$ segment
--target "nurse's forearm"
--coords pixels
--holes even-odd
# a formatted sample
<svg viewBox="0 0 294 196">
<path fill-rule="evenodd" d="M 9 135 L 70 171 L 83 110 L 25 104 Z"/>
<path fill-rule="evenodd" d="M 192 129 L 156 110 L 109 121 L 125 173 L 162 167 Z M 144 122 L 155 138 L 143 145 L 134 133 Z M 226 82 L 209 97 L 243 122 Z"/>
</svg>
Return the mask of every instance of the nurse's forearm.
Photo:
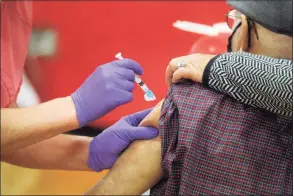
<svg viewBox="0 0 294 196">
<path fill-rule="evenodd" d="M 20 166 L 29 168 L 40 169 L 68 170 L 92 171 L 88 166 L 87 162 L 88 158 L 89 145 L 92 138 L 80 136 L 73 136 L 61 134 L 52 138 L 30 146 L 25 148 L 1 155 L 1 161 Z"/>
<path fill-rule="evenodd" d="M 77 119 L 74 105 L 70 96 L 64 98 L 60 98 L 41 104 L 37 106 L 25 108 L 1 109 L 1 154 L 5 153 L 21 148 L 23 148 L 65 132 L 69 130 L 75 129 L 79 127 L 79 124 Z"/>
</svg>

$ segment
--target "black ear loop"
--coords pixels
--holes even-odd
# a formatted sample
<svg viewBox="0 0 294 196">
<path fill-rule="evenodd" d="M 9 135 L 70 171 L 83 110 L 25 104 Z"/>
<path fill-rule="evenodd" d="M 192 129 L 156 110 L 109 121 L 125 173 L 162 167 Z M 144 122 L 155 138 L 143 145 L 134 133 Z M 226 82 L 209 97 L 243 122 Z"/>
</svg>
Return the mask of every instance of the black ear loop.
<svg viewBox="0 0 294 196">
<path fill-rule="evenodd" d="M 230 36 L 228 40 L 227 51 L 228 52 L 232 52 L 232 39 L 237 30 L 241 25 L 241 21 L 235 28 Z"/>
<path fill-rule="evenodd" d="M 248 50 L 251 46 L 251 28 L 253 28 L 257 37 L 257 41 L 259 39 L 256 28 L 256 24 L 255 23 L 252 19 L 248 18 L 247 17 L 248 27 Z M 235 28 L 230 36 L 228 40 L 227 50 L 228 52 L 232 52 L 232 39 L 238 28 L 241 26 L 242 22 L 240 22 Z"/>
</svg>

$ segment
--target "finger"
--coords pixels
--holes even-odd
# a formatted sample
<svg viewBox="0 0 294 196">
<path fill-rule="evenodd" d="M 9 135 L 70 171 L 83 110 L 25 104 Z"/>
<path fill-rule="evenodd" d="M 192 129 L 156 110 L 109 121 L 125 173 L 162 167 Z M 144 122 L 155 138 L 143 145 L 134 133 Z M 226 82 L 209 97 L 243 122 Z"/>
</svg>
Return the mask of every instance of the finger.
<svg viewBox="0 0 294 196">
<path fill-rule="evenodd" d="M 172 79 L 172 83 L 177 83 L 181 81 L 181 79 L 185 78 L 186 79 L 191 79 L 191 73 L 188 68 L 189 67 L 184 67 L 177 69 L 173 74 Z"/>
<path fill-rule="evenodd" d="M 180 58 L 175 58 L 173 59 L 172 59 L 167 67 L 166 72 L 166 83 L 168 87 L 171 87 L 172 83 L 173 74 L 178 68 L 177 63 L 179 59 Z"/>
<path fill-rule="evenodd" d="M 151 127 L 138 127 L 134 128 L 132 133 L 132 138 L 130 138 L 134 141 L 135 140 L 143 140 L 152 139 L 156 137 L 157 137 L 159 132 L 157 128 Z"/>
<path fill-rule="evenodd" d="M 115 62 L 120 66 L 131 70 L 132 70 L 137 74 L 142 75 L 143 73 L 143 69 L 140 64 L 133 60 L 125 58 L 126 59 L 123 59 Z"/>
<path fill-rule="evenodd" d="M 129 81 L 134 82 L 135 80 L 135 72 L 133 70 L 122 68 L 118 68 L 120 69 L 117 69 L 116 73 L 118 74 L 123 78 Z"/>
<path fill-rule="evenodd" d="M 122 90 L 128 91 L 129 92 L 133 92 L 134 86 L 135 86 L 134 82 L 131 82 L 127 80 L 117 80 L 116 82 L 115 80 L 116 86 L 116 87 L 121 89 Z"/>
<path fill-rule="evenodd" d="M 119 89 L 121 88 L 117 89 L 117 94 L 113 96 L 116 96 L 115 100 L 116 106 L 117 104 L 116 108 L 117 107 L 124 104 L 131 102 L 133 99 L 133 95 L 132 93 L 127 91 L 123 89 Z M 118 95 L 120 96 L 117 96 Z"/>
<path fill-rule="evenodd" d="M 137 127 L 144 118 L 151 112 L 153 108 L 152 108 L 142 111 L 126 116 L 131 124 L 133 126 Z"/>
</svg>

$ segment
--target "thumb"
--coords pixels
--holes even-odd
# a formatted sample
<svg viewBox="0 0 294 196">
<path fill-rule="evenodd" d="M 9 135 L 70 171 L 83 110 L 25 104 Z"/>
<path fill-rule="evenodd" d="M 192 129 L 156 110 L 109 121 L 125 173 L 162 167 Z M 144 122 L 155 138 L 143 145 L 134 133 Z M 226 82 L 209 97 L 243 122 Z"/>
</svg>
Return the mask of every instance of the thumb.
<svg viewBox="0 0 294 196">
<path fill-rule="evenodd" d="M 127 58 L 120 60 L 116 61 L 120 66 L 134 71 L 137 74 L 142 75 L 143 73 L 143 69 L 139 63 L 131 59 L 128 59 Z"/>
<path fill-rule="evenodd" d="M 133 138 L 131 139 L 136 140 L 141 140 L 152 139 L 156 137 L 157 137 L 159 132 L 157 128 L 151 127 L 136 127 L 133 131 Z"/>
<path fill-rule="evenodd" d="M 138 112 L 134 114 L 129 115 L 126 117 L 129 121 L 129 123 L 133 126 L 138 126 L 143 119 L 151 112 L 153 108 L 148 109 L 143 111 Z"/>
</svg>

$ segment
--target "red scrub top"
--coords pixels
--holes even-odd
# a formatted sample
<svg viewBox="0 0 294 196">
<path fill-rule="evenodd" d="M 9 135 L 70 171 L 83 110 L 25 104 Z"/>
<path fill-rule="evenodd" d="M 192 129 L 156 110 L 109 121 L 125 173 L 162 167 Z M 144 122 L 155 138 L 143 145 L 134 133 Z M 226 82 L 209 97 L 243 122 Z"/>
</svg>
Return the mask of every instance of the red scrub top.
<svg viewBox="0 0 294 196">
<path fill-rule="evenodd" d="M 24 65 L 25 60 L 28 52 L 28 47 L 32 26 L 32 1 L 2 1 L 1 4 L 1 108 L 8 107 L 11 103 L 15 102 L 22 82 L 22 73 Z"/>
</svg>

